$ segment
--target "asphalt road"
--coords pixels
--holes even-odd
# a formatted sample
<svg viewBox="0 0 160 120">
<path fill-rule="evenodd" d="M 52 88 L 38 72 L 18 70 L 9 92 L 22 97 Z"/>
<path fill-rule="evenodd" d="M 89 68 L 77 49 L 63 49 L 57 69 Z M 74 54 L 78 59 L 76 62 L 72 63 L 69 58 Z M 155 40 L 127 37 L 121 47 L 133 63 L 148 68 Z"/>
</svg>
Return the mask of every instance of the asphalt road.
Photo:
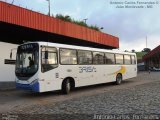
<svg viewBox="0 0 160 120">
<path fill-rule="evenodd" d="M 125 107 L 127 103 L 129 104 L 133 103 L 134 99 L 131 99 L 131 98 L 136 95 L 132 93 L 138 93 L 135 89 L 139 90 L 141 94 L 137 97 L 141 99 L 143 104 L 143 97 L 145 98 L 144 92 L 149 88 L 153 91 L 152 89 L 160 87 L 160 73 L 158 72 L 153 72 L 150 74 L 146 72 L 140 72 L 136 78 L 129 79 L 124 81 L 121 85 L 114 85 L 113 83 L 109 83 L 105 84 L 78 88 L 72 92 L 68 95 L 64 95 L 59 91 L 43 93 L 39 94 L 35 93 L 31 93 L 27 91 L 18 90 L 14 90 L 0 91 L 0 113 L 7 114 L 41 114 L 62 114 L 66 114 L 68 117 L 68 114 L 96 114 L 105 113 L 103 112 L 104 110 L 106 114 L 127 114 L 132 113 L 132 115 L 135 111 L 131 108 L 129 108 L 129 109 Z M 143 109 L 147 109 L 146 108 L 137 108 L 136 112 L 139 109 L 141 109 L 141 113 L 143 113 Z M 122 102 L 121 101 L 125 101 L 125 106 L 121 106 Z M 123 95 L 127 95 L 126 99 L 130 98 L 127 102 L 124 99 L 126 96 Z M 119 106 L 118 109 L 111 109 L 115 107 L 115 106 Z M 152 99 L 154 94 L 150 93 L 152 97 L 148 99 Z M 65 119 L 66 115 L 62 116 L 64 117 L 60 116 L 59 120 L 61 117 Z M 137 103 L 135 101 L 135 105 L 133 104 L 133 108 Z M 156 102 L 158 98 L 154 98 Z M 153 92 L 159 94 L 160 94 L 159 92 Z M 115 101 L 119 102 L 115 104 Z M 132 112 L 127 112 L 130 110 Z M 29 118 L 25 116 L 24 118 Z M 119 96 L 118 100 L 117 96 Z M 108 104 L 106 104 L 106 100 Z M 106 108 L 110 108 L 109 110 Z M 95 115 L 93 118 L 96 117 Z M 149 111 L 148 114 L 150 114 Z"/>
</svg>

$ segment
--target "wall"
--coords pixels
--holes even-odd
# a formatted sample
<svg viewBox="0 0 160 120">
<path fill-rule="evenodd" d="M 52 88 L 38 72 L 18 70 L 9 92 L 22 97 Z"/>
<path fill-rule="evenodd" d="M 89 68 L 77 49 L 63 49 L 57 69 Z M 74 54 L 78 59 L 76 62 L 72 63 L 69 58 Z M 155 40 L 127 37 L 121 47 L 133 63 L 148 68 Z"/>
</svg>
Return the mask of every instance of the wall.
<svg viewBox="0 0 160 120">
<path fill-rule="evenodd" d="M 15 71 L 15 65 L 5 64 L 4 63 L 4 59 L 10 59 L 10 52 L 12 48 L 17 48 L 18 45 L 8 43 L 2 42 L 0 40 L 0 82 L 7 82 L 14 81 L 15 79 L 15 74 L 14 69 Z M 12 55 L 13 57 L 11 58 L 15 60 L 16 58 L 16 50 L 13 50 L 13 55 Z"/>
</svg>

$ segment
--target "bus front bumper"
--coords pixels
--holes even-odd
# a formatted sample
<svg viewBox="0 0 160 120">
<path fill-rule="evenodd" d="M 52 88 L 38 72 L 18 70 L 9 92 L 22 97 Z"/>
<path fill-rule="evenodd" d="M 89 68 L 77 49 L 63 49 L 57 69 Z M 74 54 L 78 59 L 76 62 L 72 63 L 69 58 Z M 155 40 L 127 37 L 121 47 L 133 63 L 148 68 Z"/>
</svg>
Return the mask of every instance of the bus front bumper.
<svg viewBox="0 0 160 120">
<path fill-rule="evenodd" d="M 30 90 L 34 92 L 40 92 L 39 86 L 39 82 L 38 81 L 33 84 L 26 84 L 16 83 L 16 87 L 17 89 Z"/>
</svg>

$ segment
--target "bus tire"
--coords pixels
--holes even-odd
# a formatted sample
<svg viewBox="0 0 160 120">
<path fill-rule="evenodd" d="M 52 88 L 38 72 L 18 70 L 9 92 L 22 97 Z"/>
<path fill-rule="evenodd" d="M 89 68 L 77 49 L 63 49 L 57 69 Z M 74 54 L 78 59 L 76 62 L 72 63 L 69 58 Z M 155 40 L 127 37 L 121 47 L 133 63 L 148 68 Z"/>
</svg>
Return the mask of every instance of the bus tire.
<svg viewBox="0 0 160 120">
<path fill-rule="evenodd" d="M 71 83 L 69 79 L 65 79 L 62 84 L 62 90 L 63 94 L 69 94 L 71 90 Z"/>
<path fill-rule="evenodd" d="M 116 85 L 120 85 L 122 82 L 122 74 L 118 73 L 120 74 L 117 74 L 116 79 Z"/>
</svg>

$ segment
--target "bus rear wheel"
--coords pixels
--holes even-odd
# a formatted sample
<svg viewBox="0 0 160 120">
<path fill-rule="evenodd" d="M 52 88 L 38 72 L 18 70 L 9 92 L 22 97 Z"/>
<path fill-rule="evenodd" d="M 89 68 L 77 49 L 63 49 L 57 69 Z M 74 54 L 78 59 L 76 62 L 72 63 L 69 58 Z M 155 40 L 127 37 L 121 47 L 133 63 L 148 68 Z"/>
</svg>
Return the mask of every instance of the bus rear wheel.
<svg viewBox="0 0 160 120">
<path fill-rule="evenodd" d="M 122 80 L 122 75 L 121 74 L 117 74 L 116 79 L 116 84 L 119 85 L 121 84 Z"/>
<path fill-rule="evenodd" d="M 65 94 L 69 94 L 71 90 L 71 84 L 69 79 L 67 79 L 63 81 L 62 86 L 62 92 Z"/>
</svg>

